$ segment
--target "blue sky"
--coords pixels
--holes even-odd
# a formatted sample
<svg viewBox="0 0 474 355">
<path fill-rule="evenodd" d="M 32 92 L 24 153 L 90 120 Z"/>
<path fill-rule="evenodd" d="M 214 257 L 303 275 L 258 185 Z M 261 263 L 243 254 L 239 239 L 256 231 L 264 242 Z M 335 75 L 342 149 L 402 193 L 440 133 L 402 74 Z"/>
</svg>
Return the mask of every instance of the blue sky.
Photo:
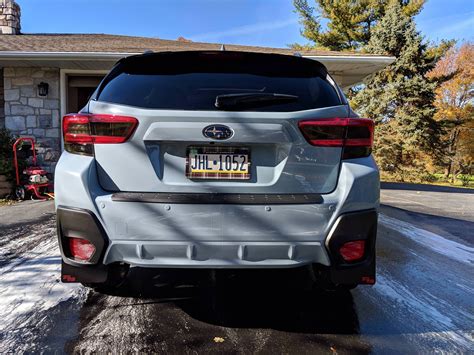
<svg viewBox="0 0 474 355">
<path fill-rule="evenodd" d="M 293 12 L 292 0 L 94 0 L 17 0 L 22 9 L 22 32 L 27 33 L 105 33 L 157 37 L 165 39 L 175 39 L 180 36 L 197 41 L 283 47 L 291 43 L 305 43 L 299 32 L 298 16 Z M 417 17 L 418 27 L 429 40 L 437 41 L 443 39 L 474 40 L 474 0 L 428 0 L 423 11 Z"/>
</svg>

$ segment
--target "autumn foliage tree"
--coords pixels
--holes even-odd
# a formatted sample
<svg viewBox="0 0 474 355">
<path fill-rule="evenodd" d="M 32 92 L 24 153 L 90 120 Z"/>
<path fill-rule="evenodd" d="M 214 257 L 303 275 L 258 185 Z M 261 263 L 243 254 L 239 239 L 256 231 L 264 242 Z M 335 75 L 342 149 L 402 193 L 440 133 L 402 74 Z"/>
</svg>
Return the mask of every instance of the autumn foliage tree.
<svg viewBox="0 0 474 355">
<path fill-rule="evenodd" d="M 465 42 L 463 45 L 450 49 L 442 59 L 438 61 L 436 67 L 427 74 L 428 77 L 439 82 L 439 86 L 436 91 L 435 105 L 437 109 L 435 118 L 441 125 L 445 132 L 443 139 L 444 147 L 440 159 L 434 163 L 445 169 L 445 175 L 453 180 L 457 174 L 471 174 L 474 163 L 474 44 Z"/>
</svg>

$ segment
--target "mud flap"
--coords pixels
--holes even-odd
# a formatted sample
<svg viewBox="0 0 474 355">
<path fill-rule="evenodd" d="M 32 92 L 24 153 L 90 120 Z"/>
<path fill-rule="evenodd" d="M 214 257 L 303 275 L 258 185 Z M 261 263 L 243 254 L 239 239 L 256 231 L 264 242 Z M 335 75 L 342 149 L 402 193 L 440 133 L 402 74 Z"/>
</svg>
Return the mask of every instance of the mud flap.
<svg viewBox="0 0 474 355">
<path fill-rule="evenodd" d="M 64 283 L 102 283 L 106 281 L 108 274 L 108 270 L 107 266 L 103 265 L 86 265 L 79 267 L 74 266 L 67 264 L 62 261 L 61 274 L 61 281 Z"/>
<path fill-rule="evenodd" d="M 332 283 L 336 285 L 344 285 L 357 284 L 374 285 L 376 281 L 375 258 L 371 258 L 371 260 L 364 263 L 355 267 L 342 268 L 338 268 L 330 269 L 329 273 L 329 277 Z"/>
</svg>

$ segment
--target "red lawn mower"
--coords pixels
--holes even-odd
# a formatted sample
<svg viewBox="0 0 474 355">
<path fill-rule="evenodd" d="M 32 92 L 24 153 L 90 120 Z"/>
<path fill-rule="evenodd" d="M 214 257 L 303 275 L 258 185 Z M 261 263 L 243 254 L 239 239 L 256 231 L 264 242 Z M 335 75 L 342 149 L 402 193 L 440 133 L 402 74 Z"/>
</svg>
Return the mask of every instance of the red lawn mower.
<svg viewBox="0 0 474 355">
<path fill-rule="evenodd" d="M 45 200 L 49 198 L 54 198 L 53 185 L 48 177 L 48 172 L 42 168 L 37 166 L 37 159 L 35 147 L 35 142 L 33 138 L 25 137 L 20 137 L 15 142 L 13 146 L 14 165 L 16 177 L 16 185 L 15 194 L 18 199 L 24 200 L 28 198 Z M 21 173 L 18 158 L 19 152 L 26 161 L 28 161 L 31 155 L 27 150 L 32 150 L 32 155 L 31 164 L 27 164 Z M 28 144 L 23 144 L 27 142 Z"/>
</svg>

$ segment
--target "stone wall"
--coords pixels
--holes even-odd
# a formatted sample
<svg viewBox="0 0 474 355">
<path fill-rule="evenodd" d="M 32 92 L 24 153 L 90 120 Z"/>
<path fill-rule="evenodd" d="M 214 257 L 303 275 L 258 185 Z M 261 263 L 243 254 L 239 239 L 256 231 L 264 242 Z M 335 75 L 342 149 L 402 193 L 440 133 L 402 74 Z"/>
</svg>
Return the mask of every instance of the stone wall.
<svg viewBox="0 0 474 355">
<path fill-rule="evenodd" d="M 20 20 L 21 13 L 19 5 L 12 0 L 0 0 L 0 34 L 19 34 L 21 29 Z"/>
<path fill-rule="evenodd" d="M 59 69 L 55 68 L 11 68 L 4 68 L 4 89 L 5 127 L 11 131 L 13 135 L 34 137 L 37 143 L 38 163 L 52 173 L 60 154 L 60 119 L 59 82 L 60 78 Z M 47 96 L 43 97 L 38 95 L 38 85 L 42 82 L 49 83 L 49 91 Z"/>
</svg>

